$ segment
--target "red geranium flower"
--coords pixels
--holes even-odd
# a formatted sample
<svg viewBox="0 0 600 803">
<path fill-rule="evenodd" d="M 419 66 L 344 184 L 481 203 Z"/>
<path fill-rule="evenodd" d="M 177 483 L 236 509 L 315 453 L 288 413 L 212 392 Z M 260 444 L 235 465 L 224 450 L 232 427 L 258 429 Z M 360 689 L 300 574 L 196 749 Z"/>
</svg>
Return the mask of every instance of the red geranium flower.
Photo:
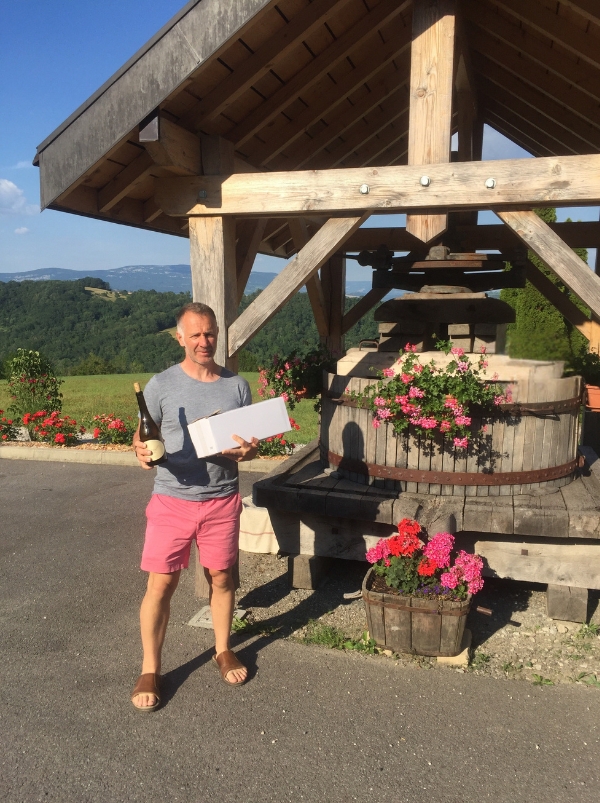
<svg viewBox="0 0 600 803">
<path fill-rule="evenodd" d="M 429 558 L 424 557 L 419 564 L 417 571 L 419 575 L 424 576 L 432 576 L 438 568 L 438 566 L 435 561 Z"/>
</svg>

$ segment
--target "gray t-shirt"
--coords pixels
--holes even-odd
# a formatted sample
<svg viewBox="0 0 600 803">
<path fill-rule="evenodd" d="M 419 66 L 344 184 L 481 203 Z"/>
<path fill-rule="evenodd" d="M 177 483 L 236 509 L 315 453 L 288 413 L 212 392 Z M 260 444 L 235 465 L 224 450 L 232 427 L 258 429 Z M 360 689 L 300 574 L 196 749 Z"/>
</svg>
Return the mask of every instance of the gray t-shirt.
<svg viewBox="0 0 600 803">
<path fill-rule="evenodd" d="M 246 380 L 222 367 L 220 378 L 213 382 L 202 382 L 187 375 L 179 363 L 151 378 L 144 390 L 144 396 L 151 416 L 160 428 L 168 457 L 167 463 L 157 466 L 154 492 L 177 498 L 195 501 L 227 496 L 238 490 L 238 469 L 235 461 L 221 455 L 217 455 L 202 459 L 198 459 L 186 426 L 194 420 L 209 415 L 217 410 L 224 412 L 252 404 L 250 388 Z"/>
</svg>

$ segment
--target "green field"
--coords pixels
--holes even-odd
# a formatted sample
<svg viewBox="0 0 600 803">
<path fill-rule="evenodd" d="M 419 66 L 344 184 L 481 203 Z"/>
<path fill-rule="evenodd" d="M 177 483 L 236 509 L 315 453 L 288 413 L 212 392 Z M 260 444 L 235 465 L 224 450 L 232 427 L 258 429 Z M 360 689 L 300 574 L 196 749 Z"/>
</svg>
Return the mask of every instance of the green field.
<svg viewBox="0 0 600 803">
<path fill-rule="evenodd" d="M 137 380 L 143 388 L 153 374 L 149 373 L 139 374 L 120 374 L 85 376 L 73 376 L 65 377 L 61 390 L 63 394 L 63 412 L 71 416 L 84 424 L 97 414 L 115 413 L 121 417 L 137 417 L 137 405 L 132 383 Z M 303 400 L 296 407 L 291 415 L 302 428 L 294 434 L 293 442 L 307 443 L 318 436 L 318 417 L 314 410 L 314 400 Z M 257 391 L 258 373 L 242 373 L 250 384 L 254 401 L 260 401 Z M 0 409 L 6 410 L 10 403 L 6 381 L 0 381 Z"/>
</svg>

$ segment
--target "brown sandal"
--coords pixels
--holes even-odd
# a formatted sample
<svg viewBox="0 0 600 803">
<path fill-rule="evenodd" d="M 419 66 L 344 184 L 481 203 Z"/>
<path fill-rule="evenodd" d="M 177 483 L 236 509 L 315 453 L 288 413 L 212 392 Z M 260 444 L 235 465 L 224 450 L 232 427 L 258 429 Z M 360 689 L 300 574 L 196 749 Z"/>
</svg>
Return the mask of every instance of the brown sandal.
<svg viewBox="0 0 600 803">
<path fill-rule="evenodd" d="M 238 659 L 234 652 L 231 650 L 226 650 L 217 655 L 213 655 L 213 660 L 216 664 L 220 672 L 222 681 L 229 687 L 238 687 L 244 685 L 248 678 L 246 677 L 243 681 L 233 682 L 227 680 L 227 674 L 233 670 L 246 668 Z"/>
<path fill-rule="evenodd" d="M 160 705 L 160 690 L 159 692 L 160 676 L 158 673 L 145 673 L 140 676 L 135 686 L 131 696 L 131 700 L 132 704 L 136 710 L 143 713 L 155 711 Z M 134 703 L 134 698 L 141 694 L 153 694 L 156 698 L 156 702 L 150 706 L 139 706 Z"/>
</svg>

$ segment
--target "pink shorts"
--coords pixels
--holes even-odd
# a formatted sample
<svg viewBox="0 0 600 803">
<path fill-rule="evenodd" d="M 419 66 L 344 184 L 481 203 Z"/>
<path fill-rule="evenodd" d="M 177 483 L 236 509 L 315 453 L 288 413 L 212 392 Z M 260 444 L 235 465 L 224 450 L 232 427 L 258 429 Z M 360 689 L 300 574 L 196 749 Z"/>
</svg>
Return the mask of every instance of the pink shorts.
<svg viewBox="0 0 600 803">
<path fill-rule="evenodd" d="M 239 524 L 242 505 L 240 495 L 236 492 L 226 497 L 214 498 L 199 502 L 181 499 L 159 494 L 153 494 L 146 509 L 147 525 L 141 564 L 141 570 L 158 573 L 172 573 L 188 566 L 192 540 L 196 540 L 201 565 L 208 569 L 221 570 L 229 568 L 237 561 L 239 543 Z"/>
</svg>

